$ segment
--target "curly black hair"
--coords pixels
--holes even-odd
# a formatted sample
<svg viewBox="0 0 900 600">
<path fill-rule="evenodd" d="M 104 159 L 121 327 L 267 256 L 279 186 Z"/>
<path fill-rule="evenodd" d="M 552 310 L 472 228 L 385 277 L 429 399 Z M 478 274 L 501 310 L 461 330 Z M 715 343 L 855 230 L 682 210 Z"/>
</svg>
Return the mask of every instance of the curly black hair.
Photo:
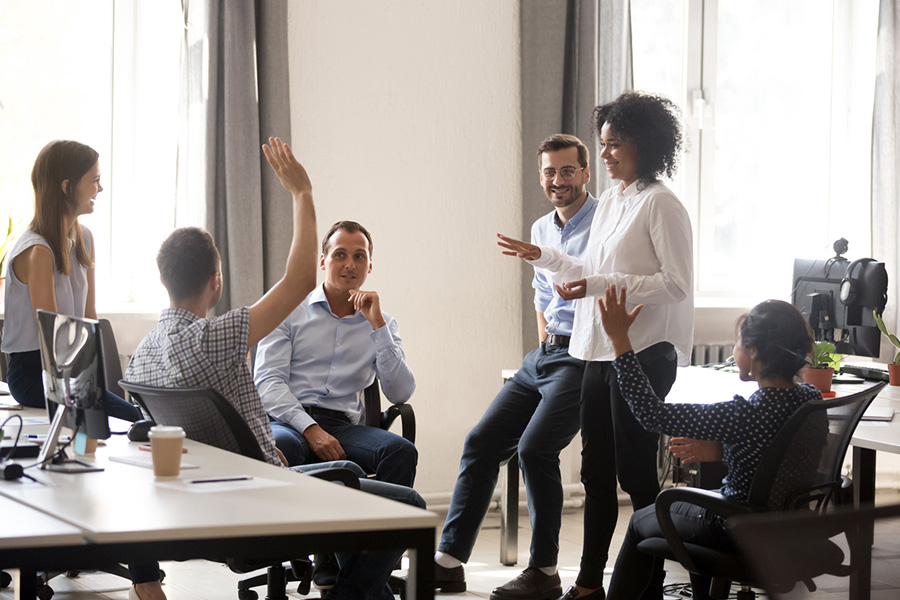
<svg viewBox="0 0 900 600">
<path fill-rule="evenodd" d="M 684 130 L 680 110 L 675 103 L 662 95 L 636 91 L 624 93 L 613 101 L 596 107 L 593 112 L 592 119 L 593 130 L 598 139 L 603 123 L 609 123 L 611 131 L 624 142 L 633 142 L 637 147 L 639 162 L 639 171 L 638 180 L 644 183 L 652 183 L 664 175 L 671 179 L 677 170 L 681 153 L 684 148 Z"/>
<path fill-rule="evenodd" d="M 806 320 L 795 307 L 786 302 L 778 300 L 767 300 L 755 306 L 751 311 L 740 318 L 737 325 L 742 345 L 746 348 L 755 348 L 762 368 L 761 377 L 776 377 L 790 381 L 806 363 L 813 346 L 813 335 Z"/>
</svg>

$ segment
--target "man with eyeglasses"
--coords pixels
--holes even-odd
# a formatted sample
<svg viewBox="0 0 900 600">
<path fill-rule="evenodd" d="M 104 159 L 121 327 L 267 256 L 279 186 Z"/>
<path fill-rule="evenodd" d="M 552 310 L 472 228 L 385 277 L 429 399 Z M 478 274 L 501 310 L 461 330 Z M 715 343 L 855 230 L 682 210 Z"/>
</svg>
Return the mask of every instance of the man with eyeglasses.
<svg viewBox="0 0 900 600">
<path fill-rule="evenodd" d="M 562 593 L 557 564 L 563 495 L 558 456 L 579 430 L 579 402 L 584 362 L 568 355 L 568 342 L 572 332 L 575 302 L 561 300 L 548 274 L 537 268 L 533 280 L 539 347 L 526 355 L 520 369 L 504 386 L 478 423 L 467 436 L 450 507 L 435 558 L 435 589 L 449 594 L 466 591 L 463 563 L 468 561 L 495 488 L 501 464 L 518 452 L 527 494 L 532 530 L 529 567 L 513 580 L 493 590 L 491 600 L 556 600 Z M 578 258 L 583 256 L 597 202 L 584 188 L 590 179 L 588 149 L 577 137 L 558 133 L 543 140 L 538 150 L 541 186 L 555 209 L 532 225 L 532 243 L 551 246 Z"/>
</svg>

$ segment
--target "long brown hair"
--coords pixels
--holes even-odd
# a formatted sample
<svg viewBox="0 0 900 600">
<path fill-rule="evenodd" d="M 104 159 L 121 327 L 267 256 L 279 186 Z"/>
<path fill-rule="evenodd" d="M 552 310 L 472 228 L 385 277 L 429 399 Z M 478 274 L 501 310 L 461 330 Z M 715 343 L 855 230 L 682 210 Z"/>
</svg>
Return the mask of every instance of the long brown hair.
<svg viewBox="0 0 900 600">
<path fill-rule="evenodd" d="M 64 230 L 64 217 L 75 210 L 75 190 L 82 177 L 96 164 L 99 154 L 88 146 L 75 141 L 57 140 L 49 143 L 40 152 L 34 164 L 31 177 L 35 195 L 35 212 L 30 227 L 47 241 L 54 255 L 56 268 L 60 273 L 68 275 L 71 269 L 68 244 L 69 232 Z M 74 229 L 75 247 L 77 261 L 84 267 L 89 268 L 93 265 L 84 243 L 81 229 L 76 218 Z M 64 193 L 62 183 L 67 180 L 68 184 Z"/>
</svg>

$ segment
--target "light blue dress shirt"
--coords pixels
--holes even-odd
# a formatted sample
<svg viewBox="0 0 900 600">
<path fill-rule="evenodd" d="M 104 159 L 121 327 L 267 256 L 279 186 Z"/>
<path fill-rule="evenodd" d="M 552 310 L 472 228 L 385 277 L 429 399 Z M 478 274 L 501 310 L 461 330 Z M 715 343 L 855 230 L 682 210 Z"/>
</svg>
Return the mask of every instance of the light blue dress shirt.
<svg viewBox="0 0 900 600">
<path fill-rule="evenodd" d="M 409 399 L 415 388 L 414 377 L 406 362 L 396 321 L 387 314 L 382 313 L 387 325 L 375 330 L 360 312 L 341 318 L 332 313 L 324 292 L 321 284 L 272 332 L 259 342 L 256 361 L 254 380 L 266 410 L 273 418 L 289 424 L 301 433 L 316 421 L 303 410 L 304 405 L 344 412 L 353 423 L 361 423 L 363 418 L 362 391 L 372 383 L 377 373 L 383 393 L 392 403 L 399 404 Z"/>
<path fill-rule="evenodd" d="M 532 243 L 539 246 L 555 248 L 568 255 L 582 258 L 587 247 L 592 221 L 599 201 L 588 193 L 586 201 L 576 214 L 561 228 L 558 223 L 556 210 L 535 221 L 531 231 Z M 547 333 L 568 336 L 572 335 L 576 301 L 563 301 L 556 292 L 551 273 L 536 266 L 532 286 L 535 290 L 534 300 L 536 311 L 544 313 L 547 324 Z"/>
</svg>

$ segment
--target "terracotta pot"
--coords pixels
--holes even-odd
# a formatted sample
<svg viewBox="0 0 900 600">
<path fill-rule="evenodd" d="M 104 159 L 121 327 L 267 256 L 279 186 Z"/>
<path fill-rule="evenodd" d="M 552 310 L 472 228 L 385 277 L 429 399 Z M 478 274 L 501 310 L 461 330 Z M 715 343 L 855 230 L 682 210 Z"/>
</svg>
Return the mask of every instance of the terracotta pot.
<svg viewBox="0 0 900 600">
<path fill-rule="evenodd" d="M 900 386 L 900 365 L 891 363 L 892 364 L 888 364 L 889 382 L 890 386 Z"/>
<path fill-rule="evenodd" d="M 810 368 L 808 367 L 804 369 L 803 376 L 804 382 L 812 384 L 823 393 L 831 392 L 832 381 L 834 370 L 832 367 L 822 368 Z"/>
</svg>

